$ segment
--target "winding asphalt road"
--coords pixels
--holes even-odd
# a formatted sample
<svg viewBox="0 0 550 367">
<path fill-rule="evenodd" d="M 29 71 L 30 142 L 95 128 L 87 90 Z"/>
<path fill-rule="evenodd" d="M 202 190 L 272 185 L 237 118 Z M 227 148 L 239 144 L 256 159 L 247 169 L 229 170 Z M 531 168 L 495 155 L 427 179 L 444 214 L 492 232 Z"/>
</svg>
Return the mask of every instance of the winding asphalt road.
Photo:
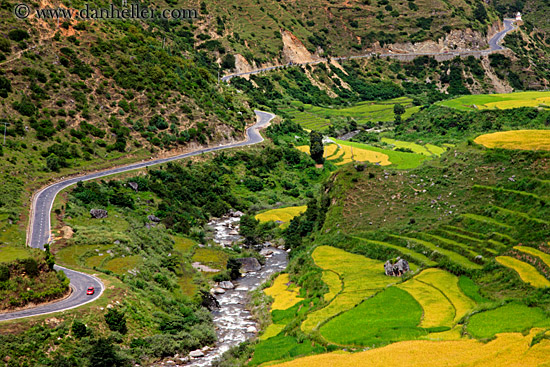
<svg viewBox="0 0 550 367">
<path fill-rule="evenodd" d="M 60 191 L 80 181 L 85 181 L 111 175 L 178 160 L 214 151 L 256 144 L 264 140 L 259 132 L 261 128 L 266 127 L 276 115 L 266 112 L 255 110 L 258 122 L 246 130 L 247 139 L 242 142 L 207 148 L 171 157 L 146 161 L 67 179 L 48 186 L 35 194 L 32 205 L 31 222 L 29 226 L 27 237 L 27 243 L 30 247 L 43 249 L 45 243 L 51 242 L 50 225 L 50 215 L 54 199 Z M 10 320 L 62 311 L 74 308 L 90 302 L 98 298 L 104 291 L 104 284 L 96 277 L 62 267 L 56 265 L 56 270 L 63 270 L 70 280 L 72 291 L 70 296 L 62 300 L 33 308 L 7 313 L 0 314 L 0 321 Z M 93 296 L 86 296 L 86 289 L 92 285 L 96 291 Z"/>
<path fill-rule="evenodd" d="M 497 33 L 489 40 L 489 49 L 477 51 L 459 51 L 440 53 L 406 53 L 408 54 L 392 53 L 378 54 L 373 52 L 365 55 L 358 55 L 346 57 L 334 57 L 330 59 L 322 59 L 314 61 L 302 63 L 297 63 L 278 65 L 257 69 L 247 72 L 231 74 L 222 77 L 221 80 L 227 82 L 232 78 L 237 76 L 250 75 L 282 68 L 289 66 L 295 66 L 310 65 L 327 62 L 331 60 L 337 60 L 335 61 L 375 57 L 373 56 L 386 57 L 413 56 L 419 57 L 424 56 L 451 55 L 454 56 L 478 54 L 482 55 L 486 55 L 496 51 L 506 49 L 500 45 L 507 33 L 517 28 L 514 23 L 516 22 L 515 19 L 503 19 L 504 30 Z"/>
</svg>

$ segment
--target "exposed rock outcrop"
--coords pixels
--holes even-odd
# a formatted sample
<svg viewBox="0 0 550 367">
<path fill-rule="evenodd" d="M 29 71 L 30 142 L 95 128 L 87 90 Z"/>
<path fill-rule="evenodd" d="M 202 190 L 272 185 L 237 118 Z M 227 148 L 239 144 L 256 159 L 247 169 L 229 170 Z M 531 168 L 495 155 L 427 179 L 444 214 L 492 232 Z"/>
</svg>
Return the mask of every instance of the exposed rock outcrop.
<svg viewBox="0 0 550 367">
<path fill-rule="evenodd" d="M 90 212 L 91 217 L 95 219 L 99 219 L 106 218 L 108 217 L 108 213 L 107 210 L 101 209 L 91 209 Z"/>
<path fill-rule="evenodd" d="M 482 50 L 488 48 L 488 42 L 486 36 L 477 31 L 470 29 L 465 29 L 461 30 L 452 30 L 443 38 L 436 41 L 432 40 L 416 43 L 407 42 L 405 43 L 396 43 L 388 46 L 388 49 L 398 53 L 434 53 L 458 51 Z"/>
<path fill-rule="evenodd" d="M 285 62 L 299 63 L 303 63 L 315 61 L 320 60 L 320 58 L 310 53 L 301 41 L 293 34 L 289 31 L 285 30 L 281 32 L 283 44 L 283 57 Z"/>
<path fill-rule="evenodd" d="M 161 222 L 161 219 L 153 215 L 148 215 L 147 217 L 149 221 L 157 223 Z"/>
</svg>

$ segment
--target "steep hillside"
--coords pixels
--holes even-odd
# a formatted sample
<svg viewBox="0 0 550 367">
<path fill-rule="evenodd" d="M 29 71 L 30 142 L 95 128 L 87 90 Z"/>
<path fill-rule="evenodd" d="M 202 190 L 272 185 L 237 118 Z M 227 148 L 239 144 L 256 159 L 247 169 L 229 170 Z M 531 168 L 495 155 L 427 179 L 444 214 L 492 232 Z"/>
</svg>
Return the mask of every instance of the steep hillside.
<svg viewBox="0 0 550 367">
<path fill-rule="evenodd" d="M 550 31 L 550 25 L 548 22 L 548 18 L 550 15 L 550 1 L 546 0 L 492 0 L 491 3 L 495 8 L 496 11 L 503 16 L 514 17 L 518 11 L 522 13 L 522 17 L 525 22 L 540 31 L 546 33 L 546 37 Z"/>
<path fill-rule="evenodd" d="M 0 99 L 2 114 L 0 123 L 7 123 L 6 144 L 0 151 L 0 174 L 9 194 L 0 198 L 0 213 L 9 215 L 9 223 L 18 221 L 21 208 L 17 203 L 23 188 L 43 186 L 50 178 L 96 169 L 189 149 L 194 146 L 242 139 L 245 125 L 253 122 L 252 113 L 247 107 L 244 98 L 217 82 L 216 53 L 195 50 L 194 25 L 186 21 L 75 21 L 42 21 L 32 16 L 25 20 L 17 20 L 12 11 L 14 2 L 3 2 L 0 11 L 3 21 L 0 26 Z M 73 3 L 78 10 L 85 3 Z"/>
<path fill-rule="evenodd" d="M 360 53 L 392 43 L 432 41 L 449 38 L 473 48 L 483 48 L 486 44 L 485 36 L 489 25 L 498 21 L 496 15 L 481 0 L 471 1 L 456 0 L 450 1 L 437 0 L 433 1 L 417 0 L 400 1 L 392 0 L 356 0 L 335 2 L 325 0 L 280 2 L 271 0 L 253 0 L 219 2 L 210 0 L 204 2 L 207 13 L 203 13 L 205 24 L 204 33 L 242 55 L 250 63 L 260 64 L 271 63 L 276 59 L 297 62 L 285 48 L 292 48 L 291 36 L 285 39 L 285 32 L 290 32 L 304 47 L 309 53 L 319 55 L 346 55 Z"/>
</svg>

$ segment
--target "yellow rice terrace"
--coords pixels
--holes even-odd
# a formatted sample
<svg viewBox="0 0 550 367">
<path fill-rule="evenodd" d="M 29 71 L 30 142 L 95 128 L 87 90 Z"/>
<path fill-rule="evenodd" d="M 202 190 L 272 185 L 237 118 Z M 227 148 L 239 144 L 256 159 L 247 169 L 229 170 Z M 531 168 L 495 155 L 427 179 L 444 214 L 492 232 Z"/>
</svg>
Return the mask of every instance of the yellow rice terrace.
<svg viewBox="0 0 550 367">
<path fill-rule="evenodd" d="M 477 143 L 489 148 L 513 149 L 532 150 L 550 150 L 550 130 L 518 130 L 516 131 L 512 131 L 498 132 L 479 136 L 474 141 Z"/>
</svg>

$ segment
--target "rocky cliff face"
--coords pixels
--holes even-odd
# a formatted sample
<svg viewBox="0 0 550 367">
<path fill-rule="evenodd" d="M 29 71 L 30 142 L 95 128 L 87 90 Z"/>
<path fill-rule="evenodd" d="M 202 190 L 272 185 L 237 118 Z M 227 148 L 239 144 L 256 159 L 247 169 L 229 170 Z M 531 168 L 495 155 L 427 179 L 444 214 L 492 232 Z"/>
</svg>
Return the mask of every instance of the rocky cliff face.
<svg viewBox="0 0 550 367">
<path fill-rule="evenodd" d="M 443 38 L 436 41 L 426 41 L 414 44 L 410 42 L 404 43 L 398 43 L 387 46 L 387 49 L 397 53 L 436 53 L 456 51 L 482 50 L 488 48 L 488 38 L 498 31 L 498 26 L 493 26 L 489 33 L 492 33 L 488 37 L 477 31 L 471 29 L 457 30 L 453 30 Z"/>
</svg>

